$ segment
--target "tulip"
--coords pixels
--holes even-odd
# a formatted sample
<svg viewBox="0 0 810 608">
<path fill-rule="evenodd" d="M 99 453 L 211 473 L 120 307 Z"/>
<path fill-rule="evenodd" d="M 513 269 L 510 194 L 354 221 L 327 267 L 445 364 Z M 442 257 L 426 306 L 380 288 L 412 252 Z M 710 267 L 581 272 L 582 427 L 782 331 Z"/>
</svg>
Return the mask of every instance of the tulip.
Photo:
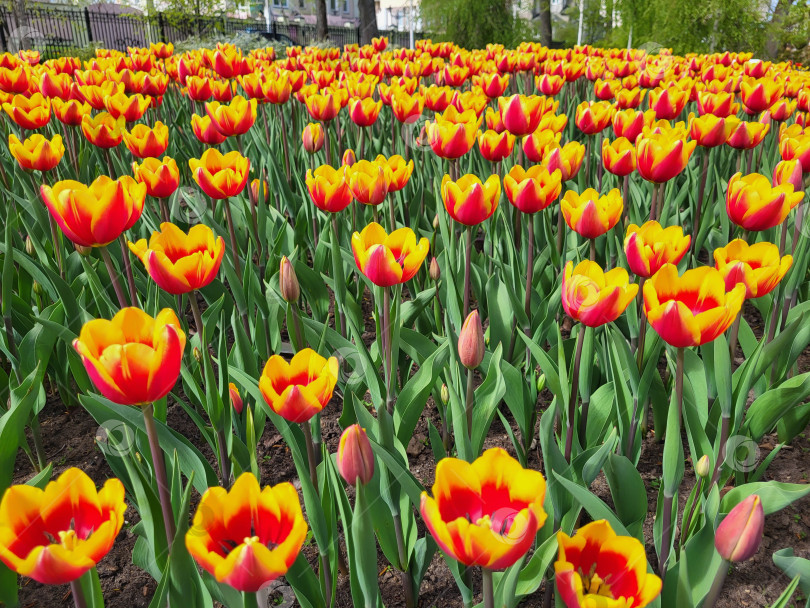
<svg viewBox="0 0 810 608">
<path fill-rule="evenodd" d="M 267 203 L 269 199 L 269 187 L 266 180 L 255 178 L 250 183 L 251 196 L 253 201 Z"/>
<path fill-rule="evenodd" d="M 707 91 L 698 93 L 698 97 L 697 101 L 698 111 L 701 116 L 708 114 L 712 114 L 718 117 L 726 118 L 730 116 L 734 116 L 739 110 L 739 104 L 734 103 L 735 97 L 733 93 L 712 93 Z"/>
<path fill-rule="evenodd" d="M 53 186 L 41 185 L 41 195 L 53 218 L 68 238 L 76 244 L 85 247 L 99 247 L 104 246 L 115 240 L 125 231 L 132 227 L 140 217 L 143 209 L 146 193 L 146 186 L 138 183 L 127 175 L 115 181 L 106 176 L 100 176 L 88 186 L 72 180 L 59 181 Z"/>
<path fill-rule="evenodd" d="M 485 96 L 491 99 L 497 98 L 504 94 L 509 84 L 509 75 L 502 75 L 496 72 L 493 73 L 483 74 L 478 77 L 478 83 Z"/>
<path fill-rule="evenodd" d="M 547 154 L 553 149 L 559 147 L 559 143 L 561 139 L 561 134 L 557 133 L 550 129 L 543 129 L 539 128 L 535 132 L 523 138 L 522 143 L 523 152 L 527 159 L 533 162 L 542 162 Z"/>
<path fill-rule="evenodd" d="M 304 519 L 298 495 L 293 485 L 287 482 L 261 489 L 257 480 L 251 472 L 245 472 L 236 480 L 230 490 L 220 487 L 209 488 L 204 494 L 195 513 L 192 526 L 185 535 L 185 546 L 197 563 L 220 583 L 226 584 L 240 592 L 253 593 L 262 589 L 287 572 L 297 558 L 308 532 L 308 527 Z"/>
<path fill-rule="evenodd" d="M 698 461 L 695 465 L 694 469 L 697 477 L 705 479 L 710 475 L 711 471 L 710 460 L 708 455 L 704 454 Z"/>
<path fill-rule="evenodd" d="M 557 589 L 566 608 L 587 608 L 599 606 L 624 606 L 636 608 L 643 608 L 651 603 L 661 592 L 662 582 L 657 576 L 647 573 L 648 564 L 643 544 L 634 537 L 617 535 L 606 520 L 598 520 L 581 527 L 572 538 L 561 531 L 557 533 L 558 549 L 558 558 L 554 565 Z"/>
<path fill-rule="evenodd" d="M 237 414 L 241 414 L 243 410 L 243 400 L 236 385 L 232 381 L 229 385 L 229 395 L 231 402 L 232 407 L 233 407 Z"/>
<path fill-rule="evenodd" d="M 690 114 L 689 126 L 691 138 L 701 147 L 710 148 L 722 145 L 727 141 L 735 126 L 734 121 L 726 121 L 723 117 L 718 117 L 712 114 L 708 114 L 698 117 Z"/>
<path fill-rule="evenodd" d="M 84 324 L 78 338 L 73 341 L 73 347 L 78 353 L 90 378 L 101 393 L 113 402 L 124 405 L 142 405 L 150 404 L 166 396 L 173 387 L 179 374 L 186 337 L 174 312 L 165 308 L 154 318 L 136 307 L 121 309 L 111 320 L 95 319 Z"/>
<path fill-rule="evenodd" d="M 647 90 L 635 87 L 636 88 L 626 89 L 622 88 L 617 91 L 615 97 L 615 105 L 619 110 L 623 110 L 632 108 L 634 109 L 639 107 L 645 98 L 646 92 Z"/>
<path fill-rule="evenodd" d="M 605 169 L 611 173 L 620 177 L 624 177 L 635 171 L 637 162 L 635 146 L 626 138 L 621 137 L 611 142 L 604 138 L 602 142 L 602 159 Z"/>
<path fill-rule="evenodd" d="M 803 190 L 803 172 L 801 163 L 795 159 L 793 160 L 783 160 L 778 162 L 774 168 L 772 181 L 774 186 L 789 184 L 793 185 L 794 191 L 799 191 Z"/>
<path fill-rule="evenodd" d="M 745 230 L 752 231 L 761 231 L 770 229 L 782 223 L 793 208 L 797 206 L 804 196 L 804 191 L 795 192 L 791 183 L 786 183 L 772 187 L 770 182 L 765 176 L 755 173 L 743 177 L 741 173 L 737 173 L 729 180 L 726 195 L 726 209 L 730 219 Z"/>
<path fill-rule="evenodd" d="M 288 363 L 280 355 L 274 355 L 267 361 L 259 381 L 259 388 L 265 400 L 274 412 L 289 422 L 304 423 L 320 412 L 330 401 L 337 381 L 339 368 L 337 358 L 331 357 L 327 360 L 311 349 L 305 348 L 296 353 Z"/>
<path fill-rule="evenodd" d="M 209 116 L 200 116 L 196 114 L 192 114 L 191 124 L 193 133 L 201 143 L 209 145 L 217 145 L 225 141 L 227 137 L 219 131 L 211 120 Z"/>
<path fill-rule="evenodd" d="M 324 146 L 324 131 L 322 125 L 319 123 L 308 123 L 305 127 L 302 133 L 302 140 L 304 148 L 309 154 L 313 154 L 319 151 Z"/>
<path fill-rule="evenodd" d="M 207 195 L 215 199 L 225 199 L 239 194 L 248 182 L 250 161 L 237 151 L 232 151 L 224 155 L 212 148 L 205 151 L 200 159 L 190 158 L 189 164 L 194 180 Z"/>
<path fill-rule="evenodd" d="M 574 141 L 566 143 L 563 147 L 553 146 L 543 157 L 543 166 L 551 173 L 558 169 L 562 172 L 562 183 L 566 182 L 576 177 L 582 165 L 585 153 L 585 146 L 578 142 Z"/>
<path fill-rule="evenodd" d="M 536 130 L 545 110 L 546 99 L 541 96 L 513 95 L 509 97 L 499 97 L 498 102 L 500 116 L 506 129 L 514 135 L 520 137 L 528 135 Z"/>
<path fill-rule="evenodd" d="M 594 135 L 600 132 L 611 123 L 613 115 L 613 107 L 607 102 L 594 102 L 584 101 L 576 107 L 575 122 L 578 128 L 586 135 Z"/>
<path fill-rule="evenodd" d="M 157 198 L 167 198 L 176 191 L 179 186 L 179 169 L 174 159 L 167 156 L 160 160 L 156 158 L 146 158 L 139 164 L 133 161 L 132 169 L 135 180 L 146 185 L 146 191 L 148 195 Z"/>
<path fill-rule="evenodd" d="M 638 292 L 638 285 L 629 282 L 629 274 L 622 268 L 615 268 L 605 273 L 596 262 L 585 260 L 574 267 L 573 261 L 569 261 L 565 268 L 562 284 L 562 301 L 565 312 L 572 318 L 590 327 L 597 327 L 616 320 L 626 309 Z"/>
<path fill-rule="evenodd" d="M 616 225 L 621 217 L 623 208 L 623 203 L 619 189 L 612 189 L 607 195 L 601 195 L 592 188 L 588 188 L 581 195 L 572 190 L 567 191 L 561 202 L 561 208 L 564 219 L 570 228 L 585 238 L 594 239 L 606 233 Z"/>
<path fill-rule="evenodd" d="M 128 96 L 124 93 L 119 91 L 118 93 L 104 98 L 104 105 L 107 111 L 114 119 L 123 118 L 127 123 L 136 121 L 142 117 L 150 104 L 150 98 L 139 94 Z"/>
<path fill-rule="evenodd" d="M 490 218 L 497 208 L 500 195 L 500 178 L 496 175 L 492 175 L 483 183 L 476 175 L 468 174 L 452 182 L 449 176 L 445 175 L 442 181 L 441 192 L 445 208 L 451 217 L 456 221 L 467 226 L 474 226 Z"/>
<path fill-rule="evenodd" d="M 355 200 L 363 204 L 375 206 L 382 203 L 388 192 L 388 184 L 390 172 L 387 163 L 382 163 L 375 161 L 361 160 L 350 167 L 344 166 L 344 178 Z"/>
<path fill-rule="evenodd" d="M 723 520 L 717 528 L 715 535 L 715 548 L 723 559 L 735 563 L 746 561 L 755 555 L 759 548 L 763 537 L 765 516 L 761 499 L 757 494 L 752 494 L 736 505 Z"/>
<path fill-rule="evenodd" d="M 135 243 L 129 242 L 129 249 L 141 260 L 150 276 L 161 289 L 175 295 L 182 294 L 205 287 L 216 277 L 225 251 L 225 245 L 222 237 L 215 237 L 211 229 L 201 224 L 193 225 L 187 234 L 172 223 L 165 222 L 160 225 L 160 232 L 153 232 L 148 243 L 146 239 L 141 239 Z"/>
<path fill-rule="evenodd" d="M 378 155 L 374 162 L 379 165 L 384 165 L 388 168 L 386 172 L 388 179 L 388 192 L 393 192 L 402 190 L 408 182 L 414 169 L 414 161 L 410 160 L 406 163 L 404 158 L 399 155 L 394 155 L 386 159 L 383 155 Z"/>
<path fill-rule="evenodd" d="M 483 360 L 485 352 L 484 334 L 483 329 L 478 311 L 474 310 L 467 317 L 459 334 L 458 345 L 459 360 L 467 369 L 471 370 L 477 368 Z"/>
<path fill-rule="evenodd" d="M 349 115 L 351 120 L 360 127 L 369 127 L 376 122 L 382 107 L 382 101 L 375 102 L 374 99 L 369 97 L 369 98 L 351 100 L 349 103 Z"/>
<path fill-rule="evenodd" d="M 44 96 L 50 98 L 59 98 L 65 100 L 70 98 L 70 89 L 72 82 L 70 75 L 66 74 L 60 74 L 47 71 L 43 71 L 41 75 L 38 88 L 40 93 Z"/>
<path fill-rule="evenodd" d="M 509 202 L 523 213 L 535 213 L 548 207 L 559 197 L 562 186 L 562 172 L 558 169 L 550 173 L 547 168 L 537 165 L 533 166 L 525 171 L 521 165 L 515 165 L 504 178 L 503 187 Z"/>
<path fill-rule="evenodd" d="M 759 113 L 767 110 L 783 96 L 785 87 L 784 84 L 771 78 L 743 78 L 741 83 L 740 96 L 744 106 L 754 113 Z"/>
<path fill-rule="evenodd" d="M 122 142 L 125 125 L 125 120 L 122 118 L 116 119 L 112 115 L 105 112 L 100 112 L 94 118 L 87 114 L 83 117 L 81 125 L 82 131 L 87 140 L 92 144 L 101 148 L 113 148 Z"/>
<path fill-rule="evenodd" d="M 680 114 L 689 100 L 689 91 L 681 91 L 674 87 L 669 87 L 664 89 L 657 89 L 650 92 L 649 97 L 649 101 L 650 109 L 654 111 L 657 119 L 675 120 Z"/>
<path fill-rule="evenodd" d="M 352 192 L 347 183 L 343 169 L 336 169 L 329 165 L 322 165 L 313 170 L 308 170 L 306 176 L 306 184 L 310 197 L 315 205 L 321 210 L 332 213 L 336 213 L 346 208 L 353 200 Z"/>
<path fill-rule="evenodd" d="M 425 103 L 424 97 L 419 93 L 411 95 L 404 91 L 397 89 L 393 93 L 391 99 L 391 108 L 395 117 L 400 123 L 409 124 L 417 121 L 423 110 Z"/>
<path fill-rule="evenodd" d="M 43 96 L 39 93 L 35 93 L 29 98 L 22 95 L 15 95 L 10 102 L 6 102 L 2 104 L 3 109 L 6 113 L 16 124 L 22 128 L 31 130 L 43 127 L 49 122 L 51 114 L 51 101 Z"/>
<path fill-rule="evenodd" d="M 746 150 L 754 148 L 762 142 L 770 129 L 770 125 L 759 122 L 754 122 L 740 121 L 734 117 L 728 117 L 726 122 L 731 124 L 731 131 L 726 143 L 733 148 L 741 150 Z"/>
<path fill-rule="evenodd" d="M 257 117 L 257 103 L 255 99 L 248 100 L 241 96 L 235 96 L 229 104 L 222 104 L 216 101 L 205 104 L 206 113 L 214 127 L 226 137 L 243 135 L 252 127 Z"/>
<path fill-rule="evenodd" d="M 168 139 L 169 131 L 167 126 L 158 120 L 153 128 L 143 124 L 137 124 L 130 130 L 123 129 L 123 139 L 125 144 L 132 154 L 139 158 L 156 157 L 164 154 L 168 146 Z"/>
<path fill-rule="evenodd" d="M 444 112 L 445 110 L 450 104 L 454 92 L 452 88 L 448 87 L 439 87 L 435 85 L 432 85 L 424 90 L 424 106 L 435 112 Z"/>
<path fill-rule="evenodd" d="M 283 300 L 288 303 L 293 303 L 297 302 L 300 296 L 300 287 L 294 267 L 286 256 L 282 256 L 280 264 L 279 281 L 279 290 Z"/>
<path fill-rule="evenodd" d="M 745 287 L 739 284 L 727 292 L 723 275 L 713 267 L 700 267 L 688 270 L 679 278 L 677 267 L 672 264 L 665 264 L 654 276 L 645 282 L 643 289 L 645 314 L 650 324 L 666 343 L 678 348 L 698 346 L 712 341 L 729 328 L 739 313 L 745 298 Z"/>
<path fill-rule="evenodd" d="M 454 458 L 445 458 L 438 462 L 431 498 L 425 491 L 421 496 L 420 511 L 429 531 L 444 552 L 466 566 L 480 566 L 489 570 L 500 570 L 512 565 L 525 555 L 534 542 L 535 536 L 547 519 L 543 506 L 547 485 L 541 473 L 523 468 L 501 448 L 490 448 L 472 463 Z"/>
<path fill-rule="evenodd" d="M 434 256 L 431 260 L 429 267 L 429 276 L 434 282 L 439 280 L 441 276 L 441 271 L 437 260 Z"/>
<path fill-rule="evenodd" d="M 501 134 L 507 130 L 504 125 L 499 112 L 487 107 L 485 114 L 485 119 L 488 130 L 489 129 Z"/>
<path fill-rule="evenodd" d="M 65 151 L 61 136 L 55 134 L 51 140 L 37 133 L 21 142 L 14 134 L 9 134 L 9 150 L 22 169 L 29 171 L 37 170 L 42 172 L 52 170 L 61 160 Z"/>
<path fill-rule="evenodd" d="M 632 224 L 628 227 L 624 242 L 624 249 L 630 270 L 636 275 L 643 278 L 649 278 L 656 274 L 664 264 L 677 265 L 681 260 L 688 250 L 691 243 L 691 235 L 684 235 L 682 226 L 672 226 L 664 228 L 656 221 L 649 221 L 640 226 Z"/>
<path fill-rule="evenodd" d="M 324 94 L 316 93 L 307 96 L 305 100 L 306 107 L 312 119 L 317 121 L 326 122 L 333 120 L 337 115 L 341 108 L 340 99 L 330 90 L 326 90 Z"/>
<path fill-rule="evenodd" d="M 52 106 L 53 112 L 59 121 L 66 125 L 73 126 L 77 126 L 81 124 L 84 116 L 91 113 L 92 107 L 87 103 L 79 100 L 71 99 L 66 101 L 56 98 L 52 102 Z"/>
<path fill-rule="evenodd" d="M 779 149 L 782 159 L 786 161 L 797 159 L 801 163 L 802 172 L 806 173 L 810 172 L 810 131 L 806 132 L 797 125 L 793 125 L 780 133 L 779 144 Z"/>
<path fill-rule="evenodd" d="M 374 457 L 371 445 L 365 430 L 357 423 L 346 428 L 340 438 L 337 454 L 336 465 L 341 476 L 349 485 L 368 484 L 373 477 L 375 468 Z"/>
<path fill-rule="evenodd" d="M 0 67 L 0 90 L 7 93 L 14 94 L 23 94 L 29 91 L 31 74 L 31 70 L 21 64 L 13 68 Z"/>
<path fill-rule="evenodd" d="M 548 74 L 544 74 L 535 78 L 536 87 L 541 94 L 552 97 L 559 93 L 565 83 L 565 79 L 562 77 Z"/>
<path fill-rule="evenodd" d="M 374 285 L 387 287 L 407 282 L 414 276 L 423 262 L 429 250 L 429 240 L 423 237 L 417 242 L 416 236 L 410 228 L 400 228 L 388 235 L 378 223 L 372 222 L 359 233 L 355 232 L 352 237 L 351 245 L 357 267 Z"/>
<path fill-rule="evenodd" d="M 776 121 L 784 121 L 793 116 L 797 106 L 796 101 L 792 101 L 784 99 L 776 102 L 769 110 L 772 119 Z"/>
<path fill-rule="evenodd" d="M 638 135 L 642 133 L 643 128 L 654 121 L 655 115 L 653 111 L 642 112 L 630 109 L 615 112 L 612 121 L 612 127 L 616 137 L 625 137 L 631 142 L 635 142 Z"/>
<path fill-rule="evenodd" d="M 725 280 L 726 290 L 731 290 L 739 283 L 745 285 L 746 291 L 745 298 L 755 298 L 764 296 L 771 292 L 784 277 L 791 266 L 793 258 L 790 254 L 780 258 L 779 248 L 774 244 L 766 242 L 760 242 L 750 245 L 745 241 L 740 239 L 735 239 L 725 247 L 715 249 L 714 254 L 715 266 L 722 274 Z"/>
<path fill-rule="evenodd" d="M 43 489 L 30 485 L 14 485 L 6 490 L 0 502 L 0 560 L 13 571 L 20 575 L 29 577 L 43 584 L 60 585 L 74 581 L 91 569 L 111 550 L 115 539 L 123 526 L 126 507 L 124 485 L 117 479 L 108 479 L 99 491 L 90 477 L 77 468 L 69 468 L 54 481 L 49 482 Z"/>
<path fill-rule="evenodd" d="M 677 130 L 656 133 L 642 134 L 636 141 L 638 173 L 646 180 L 658 184 L 669 181 L 683 171 L 688 163 L 697 144 L 695 141 L 687 141 Z"/>
</svg>

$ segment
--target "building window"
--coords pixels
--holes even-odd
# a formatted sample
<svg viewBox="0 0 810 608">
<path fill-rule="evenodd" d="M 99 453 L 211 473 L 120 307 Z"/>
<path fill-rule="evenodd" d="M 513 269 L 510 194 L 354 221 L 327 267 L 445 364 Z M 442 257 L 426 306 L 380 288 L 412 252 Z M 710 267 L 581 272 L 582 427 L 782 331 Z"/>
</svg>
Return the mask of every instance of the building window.
<svg viewBox="0 0 810 608">
<path fill-rule="evenodd" d="M 330 0 L 330 7 L 331 11 L 336 12 L 337 10 L 337 0 Z"/>
<path fill-rule="evenodd" d="M 273 6 L 276 7 L 283 8 L 287 8 L 288 6 L 288 0 L 273 0 Z"/>
<path fill-rule="evenodd" d="M 343 5 L 342 9 L 343 13 L 349 13 L 349 1 L 347 0 L 343 0 Z"/>
</svg>

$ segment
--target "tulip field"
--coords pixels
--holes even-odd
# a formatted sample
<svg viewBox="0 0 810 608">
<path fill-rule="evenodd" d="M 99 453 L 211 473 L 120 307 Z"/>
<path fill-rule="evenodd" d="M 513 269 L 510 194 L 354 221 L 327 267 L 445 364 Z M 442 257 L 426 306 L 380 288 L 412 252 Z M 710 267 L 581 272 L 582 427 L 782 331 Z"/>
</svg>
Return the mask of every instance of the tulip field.
<svg viewBox="0 0 810 608">
<path fill-rule="evenodd" d="M 797 63 L 760 61 L 750 53 L 687 54 L 589 47 L 553 50 L 534 42 L 472 50 L 419 39 L 415 49 L 390 48 L 384 37 L 367 46 L 241 49 L 229 44 L 181 53 L 162 43 L 123 52 L 99 49 L 90 61 L 25 51 L 0 56 L 1 127 L 9 145 L 0 146 L 0 310 L 0 605 L 12 607 L 359 608 L 631 608 L 796 607 L 810 605 L 810 442 L 810 213 L 810 72 Z"/>
</svg>

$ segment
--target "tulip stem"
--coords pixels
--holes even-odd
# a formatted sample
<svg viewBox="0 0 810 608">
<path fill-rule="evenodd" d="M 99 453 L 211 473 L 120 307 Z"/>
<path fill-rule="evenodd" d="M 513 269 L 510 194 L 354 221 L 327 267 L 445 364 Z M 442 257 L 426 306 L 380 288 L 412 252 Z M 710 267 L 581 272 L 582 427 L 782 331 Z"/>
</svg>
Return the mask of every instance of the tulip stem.
<svg viewBox="0 0 810 608">
<path fill-rule="evenodd" d="M 704 151 L 700 182 L 696 207 L 695 214 L 693 218 L 692 236 L 690 246 L 690 250 L 697 256 L 696 245 L 699 234 L 702 208 L 707 180 L 709 163 L 713 149 L 709 148 Z"/>
<path fill-rule="evenodd" d="M 527 262 L 524 307 L 524 312 L 526 316 L 526 320 L 525 333 L 527 337 L 532 337 L 531 310 L 531 302 L 533 278 L 534 256 L 534 216 L 530 214 L 527 218 L 528 231 L 527 252 Z M 525 361 L 526 369 L 530 369 L 531 353 L 528 344 L 526 348 Z"/>
<path fill-rule="evenodd" d="M 319 493 L 319 487 L 314 444 L 310 427 L 309 421 L 301 422 L 301 428 L 305 437 L 306 448 L 309 466 L 310 477 L 315 488 L 315 491 Z"/>
<path fill-rule="evenodd" d="M 494 608 L 494 600 L 493 577 L 492 571 L 486 568 L 482 568 L 482 591 L 484 608 Z"/>
<path fill-rule="evenodd" d="M 100 247 L 100 253 L 106 266 L 115 292 L 120 306 L 121 308 L 125 308 L 128 306 L 123 289 L 118 279 L 118 274 L 106 245 L 105 247 Z"/>
<path fill-rule="evenodd" d="M 394 374 L 392 364 L 393 360 L 392 345 L 392 331 L 390 316 L 390 310 L 391 304 L 390 295 L 390 291 L 388 287 L 382 287 L 383 293 L 383 308 L 382 315 L 383 319 L 382 330 L 384 337 L 384 359 L 386 386 L 386 407 L 390 415 L 393 415 L 394 406 L 393 383 L 394 383 L 393 376 Z"/>
<path fill-rule="evenodd" d="M 466 319 L 469 313 L 470 306 L 471 276 L 470 278 L 471 266 L 472 240 L 472 227 L 468 225 L 466 232 L 465 265 L 465 267 L 463 301 L 463 318 Z"/>
<path fill-rule="evenodd" d="M 241 278 L 241 265 L 239 259 L 239 252 L 230 205 L 229 199 L 226 198 L 222 200 L 223 205 L 230 238 L 232 258 L 236 275 Z"/>
<path fill-rule="evenodd" d="M 157 483 L 168 547 L 170 551 L 174 540 L 175 532 L 175 522 L 171 503 L 171 499 L 163 453 L 160 445 L 154 418 L 154 405 L 150 403 L 142 407 L 145 428 L 149 443 L 153 462 L 154 475 Z"/>
<path fill-rule="evenodd" d="M 697 489 L 695 493 L 695 497 L 683 525 L 683 529 L 679 541 L 682 549 L 688 537 L 689 531 L 696 508 L 702 494 L 704 478 L 699 476 L 697 483 Z"/>
<path fill-rule="evenodd" d="M 281 105 L 276 105 L 280 128 L 282 135 L 282 143 L 284 154 L 283 153 L 284 159 L 285 174 L 288 185 L 291 185 L 291 175 L 289 159 L 289 151 L 287 134 L 287 130 L 284 126 L 284 122 L 283 113 Z"/>
<path fill-rule="evenodd" d="M 727 443 L 730 427 L 730 415 L 726 413 L 722 413 L 721 418 L 721 428 L 718 455 L 715 465 L 710 484 L 710 487 L 718 482 L 722 464 L 725 459 L 726 443 Z"/>
<path fill-rule="evenodd" d="M 53 246 L 56 256 L 59 269 L 60 278 L 64 279 L 65 277 L 63 258 L 61 245 L 59 237 L 59 233 L 53 216 L 49 212 L 49 221 Z"/>
<path fill-rule="evenodd" d="M 472 425 L 473 421 L 474 386 L 473 369 L 468 368 L 467 373 L 466 398 L 465 407 L 468 434 L 470 442 L 470 448 L 472 451 L 473 429 Z M 470 452 L 470 457 L 473 461 L 477 455 Z"/>
<path fill-rule="evenodd" d="M 118 237 L 121 250 L 125 275 L 127 276 L 127 280 L 130 293 L 130 299 L 132 306 L 137 307 L 139 306 L 133 272 L 129 257 L 129 253 L 125 238 L 122 235 Z"/>
<path fill-rule="evenodd" d="M 581 325 L 579 331 L 577 338 L 574 364 L 571 376 L 571 392 L 568 407 L 568 414 L 565 449 L 565 460 L 570 462 L 571 458 L 573 443 L 573 438 L 575 423 L 576 404 L 578 396 L 579 380 L 578 381 L 582 353 L 584 341 L 585 327 Z"/>
<path fill-rule="evenodd" d="M 720 567 L 716 574 L 710 590 L 703 603 L 703 608 L 713 608 L 719 597 L 727 575 L 730 565 L 727 560 L 723 560 L 720 565 Z"/>
<path fill-rule="evenodd" d="M 659 556 L 659 572 L 663 581 L 666 575 L 666 564 L 668 560 L 672 538 L 672 514 L 673 504 L 677 504 L 678 492 L 676 487 L 675 494 L 671 494 L 665 488 L 664 495 L 661 552 Z M 666 428 L 666 434 L 673 433 L 679 438 L 682 424 L 683 394 L 683 388 L 685 361 L 685 348 L 677 348 L 677 356 L 675 386 L 676 407 L 678 408 L 678 423 L 676 429 Z"/>
<path fill-rule="evenodd" d="M 729 336 L 729 349 L 730 361 L 733 369 L 734 362 L 735 360 L 737 347 L 739 330 L 742 316 L 742 311 L 741 309 L 732 325 Z"/>
<path fill-rule="evenodd" d="M 333 274 L 335 301 L 335 308 L 338 313 L 340 331 L 341 337 L 346 338 L 346 321 L 342 293 L 345 288 L 345 280 L 343 270 L 343 264 L 340 251 L 339 230 L 337 215 L 333 213 L 331 220 L 332 232 L 331 239 Z"/>
<path fill-rule="evenodd" d="M 243 592 L 243 608 L 259 608 L 257 593 L 251 592 Z"/>
<path fill-rule="evenodd" d="M 79 577 L 70 582 L 70 588 L 74 601 L 76 608 L 87 608 L 87 601 L 80 581 L 82 577 Z"/>
</svg>

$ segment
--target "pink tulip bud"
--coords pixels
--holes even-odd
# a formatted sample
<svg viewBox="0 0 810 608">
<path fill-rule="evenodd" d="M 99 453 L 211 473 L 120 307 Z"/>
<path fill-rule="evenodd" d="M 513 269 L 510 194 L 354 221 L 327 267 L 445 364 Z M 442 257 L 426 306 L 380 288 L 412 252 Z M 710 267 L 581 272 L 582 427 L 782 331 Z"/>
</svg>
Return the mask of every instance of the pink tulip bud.
<svg viewBox="0 0 810 608">
<path fill-rule="evenodd" d="M 238 389 L 234 383 L 229 383 L 229 391 L 230 395 L 231 403 L 235 411 L 239 414 L 241 414 L 243 409 L 243 401 L 241 397 Z"/>
<path fill-rule="evenodd" d="M 774 186 L 782 185 L 788 183 L 792 184 L 794 188 L 794 192 L 798 192 L 802 190 L 802 166 L 797 158 L 792 160 L 783 160 L 778 162 L 774 168 L 773 177 L 772 181 Z"/>
<path fill-rule="evenodd" d="M 352 166 L 356 161 L 356 156 L 354 151 L 349 148 L 344 153 L 342 157 L 342 164 L 345 166 Z"/>
<path fill-rule="evenodd" d="M 479 314 L 477 310 L 473 310 L 466 319 L 464 323 L 459 336 L 458 347 L 459 357 L 463 365 L 469 369 L 477 368 L 481 363 L 483 359 L 485 350 L 485 346 L 483 330 Z"/>
<path fill-rule="evenodd" d="M 356 423 L 346 428 L 341 436 L 337 453 L 337 463 L 338 471 L 347 483 L 354 486 L 360 483 L 366 484 L 372 479 L 374 472 L 374 456 L 370 442 L 364 429 Z"/>
<path fill-rule="evenodd" d="M 752 557 L 758 550 L 763 537 L 764 525 L 764 510 L 759 496 L 753 494 L 735 506 L 717 528 L 715 538 L 715 546 L 719 554 L 725 559 L 732 562 L 743 562 Z"/>
<path fill-rule="evenodd" d="M 429 267 L 429 274 L 430 278 L 434 281 L 438 281 L 441 275 L 440 268 L 437 261 L 435 257 L 431 261 Z"/>
<path fill-rule="evenodd" d="M 282 297 L 287 303 L 293 303 L 297 301 L 300 295 L 300 286 L 294 269 L 291 263 L 287 257 L 283 255 L 280 265 L 280 274 L 279 276 L 280 290 Z"/>
</svg>

